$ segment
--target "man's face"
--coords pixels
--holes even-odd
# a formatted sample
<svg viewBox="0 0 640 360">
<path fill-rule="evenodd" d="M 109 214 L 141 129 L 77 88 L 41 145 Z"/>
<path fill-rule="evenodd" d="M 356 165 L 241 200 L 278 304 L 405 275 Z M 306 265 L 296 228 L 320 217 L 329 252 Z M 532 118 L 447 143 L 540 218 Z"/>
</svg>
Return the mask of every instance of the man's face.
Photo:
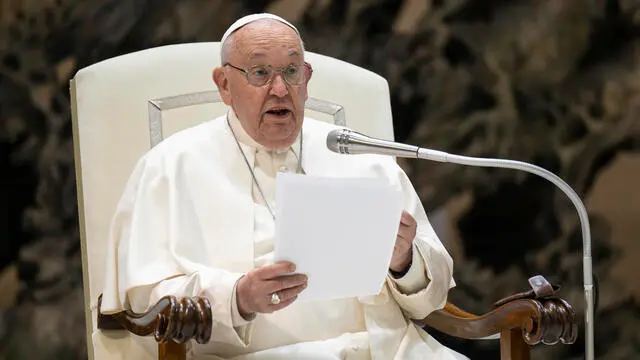
<svg viewBox="0 0 640 360">
<path fill-rule="evenodd" d="M 264 74 L 259 66 L 269 66 L 273 69 L 280 69 L 295 65 L 303 65 L 304 61 L 300 40 L 295 31 L 286 25 L 276 21 L 258 21 L 245 26 L 234 33 L 228 57 L 228 65 L 214 70 L 213 76 L 224 102 L 232 107 L 246 132 L 257 142 L 269 148 L 285 148 L 291 146 L 296 139 L 302 126 L 304 115 L 304 105 L 307 98 L 307 79 L 297 86 L 286 83 L 283 73 L 275 71 L 265 85 L 256 86 L 249 83 L 245 74 L 234 66 L 248 71 L 254 68 L 253 76 Z M 294 67 L 289 68 L 304 71 L 303 66 Z"/>
</svg>

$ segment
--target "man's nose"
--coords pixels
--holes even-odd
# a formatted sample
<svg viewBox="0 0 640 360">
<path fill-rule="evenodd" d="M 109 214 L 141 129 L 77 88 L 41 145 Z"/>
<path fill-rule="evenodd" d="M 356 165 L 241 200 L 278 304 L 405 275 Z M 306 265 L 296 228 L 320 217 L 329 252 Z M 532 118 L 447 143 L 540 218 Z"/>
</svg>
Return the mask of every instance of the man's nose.
<svg viewBox="0 0 640 360">
<path fill-rule="evenodd" d="M 287 95 L 288 94 L 288 90 L 287 85 L 284 79 L 280 73 L 275 73 L 271 82 L 270 94 L 279 97 L 283 97 Z"/>
</svg>

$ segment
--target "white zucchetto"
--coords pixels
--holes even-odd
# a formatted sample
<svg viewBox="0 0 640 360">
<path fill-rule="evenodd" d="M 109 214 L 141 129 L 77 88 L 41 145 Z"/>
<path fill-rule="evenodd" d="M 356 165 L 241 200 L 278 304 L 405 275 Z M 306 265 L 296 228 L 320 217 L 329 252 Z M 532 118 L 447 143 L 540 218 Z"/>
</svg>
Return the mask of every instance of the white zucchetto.
<svg viewBox="0 0 640 360">
<path fill-rule="evenodd" d="M 227 38 L 234 32 L 244 26 L 250 23 L 258 20 L 269 19 L 275 20 L 283 23 L 289 26 L 295 31 L 298 36 L 300 36 L 300 34 L 294 25 L 279 16 L 268 13 L 258 13 L 245 16 L 239 19 L 232 24 L 226 31 L 222 37 L 220 44 L 223 45 Z"/>
</svg>

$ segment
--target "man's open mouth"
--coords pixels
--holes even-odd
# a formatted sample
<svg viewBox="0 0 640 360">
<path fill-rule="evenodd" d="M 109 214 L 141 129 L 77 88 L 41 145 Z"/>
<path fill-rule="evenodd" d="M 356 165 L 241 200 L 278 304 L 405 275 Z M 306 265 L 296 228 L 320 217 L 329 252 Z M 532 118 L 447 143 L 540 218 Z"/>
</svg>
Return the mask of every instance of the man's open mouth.
<svg viewBox="0 0 640 360">
<path fill-rule="evenodd" d="M 291 111 L 285 108 L 276 108 L 269 110 L 265 113 L 277 116 L 284 116 L 288 115 Z"/>
</svg>

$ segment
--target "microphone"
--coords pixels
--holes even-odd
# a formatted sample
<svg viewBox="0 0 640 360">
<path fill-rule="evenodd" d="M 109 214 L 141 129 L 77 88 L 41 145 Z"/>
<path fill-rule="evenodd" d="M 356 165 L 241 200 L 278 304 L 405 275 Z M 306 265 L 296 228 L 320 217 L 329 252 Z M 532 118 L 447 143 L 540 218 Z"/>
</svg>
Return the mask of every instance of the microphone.
<svg viewBox="0 0 640 360">
<path fill-rule="evenodd" d="M 507 168 L 529 172 L 544 178 L 560 188 L 571 201 L 575 207 L 579 217 L 581 225 L 583 245 L 583 270 L 584 290 L 586 305 L 585 314 L 586 342 L 586 360 L 594 360 L 594 310 L 593 281 L 591 247 L 591 235 L 587 210 L 577 193 L 562 179 L 548 170 L 535 165 L 520 161 L 488 158 L 478 158 L 451 154 L 444 152 L 370 137 L 348 129 L 341 128 L 329 132 L 326 139 L 327 148 L 336 153 L 353 155 L 360 154 L 377 154 L 398 157 L 423 159 L 432 161 L 482 167 Z"/>
</svg>

